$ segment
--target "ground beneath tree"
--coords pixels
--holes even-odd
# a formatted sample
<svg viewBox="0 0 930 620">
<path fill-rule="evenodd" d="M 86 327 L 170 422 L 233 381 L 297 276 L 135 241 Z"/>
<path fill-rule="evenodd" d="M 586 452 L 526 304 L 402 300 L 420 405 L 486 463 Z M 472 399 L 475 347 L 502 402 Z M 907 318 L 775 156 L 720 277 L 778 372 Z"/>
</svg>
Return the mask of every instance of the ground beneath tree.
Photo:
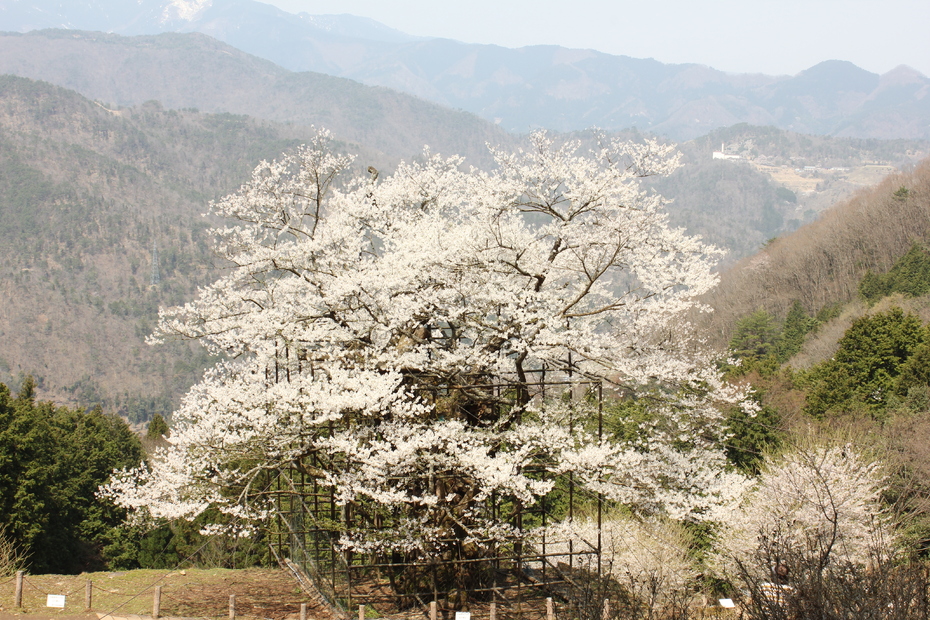
<svg viewBox="0 0 930 620">
<path fill-rule="evenodd" d="M 151 620 L 156 587 L 161 587 L 160 617 L 164 620 L 187 618 L 228 620 L 230 595 L 235 595 L 236 618 L 240 620 L 298 620 L 301 603 L 306 603 L 308 620 L 354 620 L 355 612 L 345 618 L 336 614 L 319 599 L 302 591 L 293 576 L 285 570 L 251 568 L 238 570 L 218 569 L 157 570 L 89 573 L 78 575 L 25 575 L 22 608 L 14 608 L 14 582 L 12 578 L 0 579 L 0 620 Z M 545 594 L 529 587 L 517 604 L 517 596 L 509 596 L 513 601 L 498 604 L 495 615 L 500 620 L 544 620 L 546 616 Z M 367 617 L 396 620 L 427 620 L 426 609 L 419 606 L 402 611 L 391 610 L 389 605 L 381 609 L 367 608 Z M 356 593 L 370 597 L 385 594 L 386 583 L 356 583 Z M 489 603 L 473 602 L 468 607 L 473 620 L 488 620 L 491 616 Z M 65 607 L 61 609 L 46 607 L 48 595 L 65 595 Z M 440 605 L 440 618 L 453 619 L 455 610 Z M 88 580 L 91 584 L 91 607 L 87 610 L 85 600 Z M 565 618 L 561 604 L 557 602 L 556 617 Z"/>
<path fill-rule="evenodd" d="M 73 575 L 26 575 L 24 584 L 22 609 L 14 609 L 14 583 L 12 579 L 0 581 L 0 620 L 7 620 L 11 617 L 52 618 L 59 620 L 77 620 L 81 618 L 97 618 L 100 613 L 123 618 L 136 615 L 151 616 L 156 587 L 161 586 L 160 616 L 192 618 L 228 618 L 230 595 L 235 595 L 236 617 L 245 620 L 285 620 L 298 618 L 301 603 L 306 603 L 308 619 L 330 620 L 333 614 L 320 602 L 302 592 L 291 574 L 280 569 L 207 570 L 189 569 L 171 571 L 144 570 Z M 64 609 L 46 608 L 48 594 L 66 596 Z M 86 613 L 85 596 L 88 580 L 92 585 L 91 614 Z"/>
</svg>

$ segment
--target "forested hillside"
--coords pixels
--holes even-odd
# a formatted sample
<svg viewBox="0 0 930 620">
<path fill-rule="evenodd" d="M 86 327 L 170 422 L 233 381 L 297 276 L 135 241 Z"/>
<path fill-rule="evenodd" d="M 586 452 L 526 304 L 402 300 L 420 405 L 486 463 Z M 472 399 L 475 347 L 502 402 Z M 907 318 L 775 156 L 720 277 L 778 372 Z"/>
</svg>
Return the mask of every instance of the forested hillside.
<svg viewBox="0 0 930 620">
<path fill-rule="evenodd" d="M 818 220 L 769 243 L 764 250 L 724 272 L 721 285 L 706 298 L 716 311 L 699 319 L 713 344 L 729 349 L 721 365 L 732 381 L 751 384 L 762 409 L 756 418 L 733 426 L 746 435 L 734 443 L 738 452 L 748 445 L 747 454 L 795 449 L 815 441 L 832 441 L 869 452 L 881 459 L 888 486 L 883 497 L 909 550 L 924 557 L 930 550 L 930 489 L 927 447 L 930 443 L 930 185 L 930 159 L 908 172 L 894 175 L 824 212 Z"/>
<path fill-rule="evenodd" d="M 296 126 L 276 126 L 239 116 L 165 110 L 154 102 L 134 108 L 109 109 L 69 91 L 43 83 L 8 76 L 0 78 L 0 339 L 0 380 L 18 384 L 23 374 L 35 374 L 40 396 L 85 405 L 100 403 L 134 419 L 147 418 L 153 411 L 170 412 L 170 401 L 194 381 L 203 366 L 203 353 L 177 342 L 153 348 L 143 344 L 155 321 L 158 307 L 186 302 L 196 287 L 217 277 L 211 251 L 203 234 L 209 223 L 202 217 L 209 201 L 238 187 L 259 160 L 273 158 L 299 144 L 310 131 Z M 380 166 L 388 159 L 373 153 L 359 160 Z M 158 268 L 153 273 L 153 256 L 157 248 Z"/>
<path fill-rule="evenodd" d="M 826 306 L 844 304 L 857 298 L 860 283 L 867 272 L 884 273 L 918 241 L 925 241 L 930 233 L 930 161 L 924 161 L 911 171 L 891 175 L 877 186 L 861 191 L 849 199 L 824 212 L 818 220 L 789 235 L 775 239 L 757 254 L 745 259 L 724 274 L 720 285 L 707 299 L 716 310 L 710 320 L 710 335 L 719 343 L 728 342 L 735 320 L 761 308 L 776 316 L 783 317 L 796 300 L 808 311 L 816 313 Z"/>
<path fill-rule="evenodd" d="M 930 153 L 930 145 L 925 141 L 890 140 L 868 140 L 804 135 L 769 127 L 758 127 L 741 124 L 680 144 L 684 164 L 671 176 L 653 179 L 650 185 L 673 202 L 668 207 L 672 222 L 728 250 L 722 265 L 731 265 L 742 258 L 754 254 L 773 238 L 784 235 L 816 219 L 821 212 L 857 191 L 876 184 L 892 171 L 912 166 Z M 729 159 L 715 159 L 712 153 L 720 151 L 722 144 Z"/>
</svg>

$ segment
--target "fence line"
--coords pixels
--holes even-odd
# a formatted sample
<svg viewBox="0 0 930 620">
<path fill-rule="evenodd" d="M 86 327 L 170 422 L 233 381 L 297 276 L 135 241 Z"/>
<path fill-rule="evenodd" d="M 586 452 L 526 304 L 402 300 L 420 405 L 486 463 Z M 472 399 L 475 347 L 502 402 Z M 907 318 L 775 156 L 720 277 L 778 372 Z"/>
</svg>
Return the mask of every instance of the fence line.
<svg viewBox="0 0 930 620">
<path fill-rule="evenodd" d="M 97 585 L 91 580 L 86 580 L 84 585 L 71 591 L 67 596 L 71 596 L 83 587 L 85 591 L 85 610 L 92 610 L 92 593 L 94 589 L 112 595 L 137 598 L 150 589 L 153 590 L 151 617 L 155 620 L 161 618 L 161 601 L 166 599 L 179 604 L 189 604 L 189 601 L 176 598 L 165 592 L 162 585 L 148 586 L 140 592 L 134 594 L 115 591 Z M 15 577 L 0 584 L 4 585 L 15 580 L 17 584 L 14 607 L 22 608 L 22 585 L 28 585 L 32 588 L 48 596 L 48 592 L 33 581 L 26 579 L 24 571 L 19 571 Z M 546 597 L 545 602 L 545 620 L 558 620 L 557 605 L 552 597 Z M 240 616 L 237 612 L 235 593 L 229 595 L 227 614 L 228 620 L 234 620 L 238 617 L 251 617 L 247 614 Z M 427 612 L 429 620 L 441 620 L 438 602 L 434 600 L 429 602 Z M 605 598 L 602 605 L 601 620 L 612 620 L 610 600 Z M 487 613 L 488 620 L 497 620 L 498 616 L 497 601 L 491 601 Z M 197 617 L 221 620 L 222 612 L 215 608 L 212 613 L 198 613 Z M 307 620 L 307 602 L 299 602 L 299 620 Z M 357 620 L 367 620 L 367 605 L 359 604 Z M 113 612 L 107 612 L 101 618 L 112 617 Z M 479 616 L 473 613 L 472 620 L 479 620 Z M 450 613 L 455 610 L 443 610 Z M 262 616 L 251 616 L 258 618 Z"/>
</svg>

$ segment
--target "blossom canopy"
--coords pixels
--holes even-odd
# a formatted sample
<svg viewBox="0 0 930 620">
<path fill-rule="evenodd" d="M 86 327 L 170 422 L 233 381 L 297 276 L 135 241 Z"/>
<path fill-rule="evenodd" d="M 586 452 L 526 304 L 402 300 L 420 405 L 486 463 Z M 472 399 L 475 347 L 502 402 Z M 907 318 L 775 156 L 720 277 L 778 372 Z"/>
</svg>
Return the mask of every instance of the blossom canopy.
<svg viewBox="0 0 930 620">
<path fill-rule="evenodd" d="M 619 502 L 675 517 L 703 518 L 734 493 L 718 447 L 720 404 L 741 401 L 742 393 L 722 383 L 708 355 L 689 334 L 686 316 L 717 280 L 711 269 L 720 251 L 668 225 L 663 198 L 640 187 L 641 176 L 670 173 L 679 163 L 673 148 L 653 142 L 627 143 L 602 137 L 586 155 L 576 141 L 558 145 L 544 133 L 532 134 L 524 151 L 492 151 L 498 166 L 492 171 L 465 169 L 462 159 L 426 154 L 389 175 L 351 174 L 354 158 L 332 152 L 329 134 L 321 131 L 311 143 L 273 163 L 262 163 L 239 191 L 214 204 L 214 213 L 236 223 L 216 230 L 217 249 L 233 268 L 186 306 L 163 310 L 156 338 L 193 338 L 224 357 L 186 397 L 175 416 L 171 443 L 147 470 L 124 471 L 107 490 L 125 505 L 165 517 L 191 517 L 213 504 L 238 514 L 264 515 L 260 486 L 269 473 L 293 466 L 334 488 L 339 503 L 368 502 L 391 511 L 396 536 L 390 542 L 357 539 L 345 532 L 346 547 L 407 546 L 423 550 L 448 536 L 498 541 L 521 533 L 475 508 L 494 494 L 529 504 L 552 490 L 552 478 L 530 473 L 530 463 L 554 476 L 571 473 L 580 484 Z M 619 395 L 652 394 L 663 422 L 643 429 L 635 446 L 566 421 L 583 417 L 583 406 L 534 393 L 532 372 L 542 370 L 615 388 Z M 495 382 L 512 386 L 493 399 L 485 386 Z"/>
</svg>

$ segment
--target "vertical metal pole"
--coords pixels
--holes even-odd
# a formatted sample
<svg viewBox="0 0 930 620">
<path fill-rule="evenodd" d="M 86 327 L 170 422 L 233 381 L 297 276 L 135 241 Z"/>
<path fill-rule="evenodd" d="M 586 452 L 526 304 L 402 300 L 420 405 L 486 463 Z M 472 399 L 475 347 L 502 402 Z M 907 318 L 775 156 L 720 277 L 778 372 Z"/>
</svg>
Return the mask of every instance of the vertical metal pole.
<svg viewBox="0 0 930 620">
<path fill-rule="evenodd" d="M 275 494 L 275 503 L 276 507 L 274 521 L 276 525 L 276 531 L 273 538 L 277 543 L 277 551 L 280 556 L 290 558 L 290 549 L 288 549 L 288 553 L 285 555 L 283 547 L 283 527 L 282 512 L 284 508 L 280 477 L 283 475 L 283 470 L 275 480 L 276 493 Z"/>
<path fill-rule="evenodd" d="M 22 607 L 22 597 L 23 587 L 24 571 L 21 570 L 16 572 L 15 588 L 14 597 L 14 607 L 18 608 Z"/>
<path fill-rule="evenodd" d="M 520 537 L 514 545 L 516 568 L 519 575 L 523 572 L 523 560 L 522 555 L 523 549 Z M 517 585 L 518 606 L 517 615 L 519 620 L 523 620 L 523 608 L 522 604 L 523 600 L 522 596 L 523 592 L 523 580 L 518 578 Z M 517 530 L 523 532 L 522 523 L 522 505 L 519 500 L 515 500 L 514 505 L 515 515 L 514 519 Z"/>
<path fill-rule="evenodd" d="M 438 585 L 436 573 L 436 561 L 430 561 L 430 567 L 431 583 L 433 600 L 431 603 L 431 614 L 433 609 L 437 605 L 438 593 Z M 431 616 L 431 620 L 435 620 L 435 616 Z"/>
<path fill-rule="evenodd" d="M 345 550 L 344 555 L 346 566 L 346 579 L 348 606 L 351 608 L 353 596 L 352 572 L 353 556 L 351 550 Z M 344 521 L 347 532 L 352 530 L 352 507 L 351 502 L 347 502 L 343 508 Z M 351 466 L 347 459 L 347 469 Z"/>
<path fill-rule="evenodd" d="M 571 384 L 572 370 L 572 364 L 571 353 L 569 350 L 568 357 L 568 370 L 570 397 L 569 410 L 569 428 L 570 436 L 572 436 L 574 431 L 574 409 L 572 401 L 574 396 L 574 390 Z M 569 499 L 569 505 L 568 509 L 569 515 L 569 521 L 573 523 L 574 515 L 574 481 L 573 472 L 568 472 L 568 481 L 569 487 L 568 491 Z M 569 537 L 568 545 L 569 549 L 569 555 L 568 560 L 569 568 L 572 569 L 574 556 L 573 541 L 572 537 Z"/>
<path fill-rule="evenodd" d="M 87 580 L 85 587 L 85 609 L 90 610 L 92 607 L 92 592 L 93 586 L 91 580 Z"/>
<path fill-rule="evenodd" d="M 599 581 L 602 575 L 602 512 L 603 496 L 599 491 L 597 497 L 597 559 L 598 563 L 597 568 L 597 574 Z M 603 382 L 598 382 L 598 442 L 601 443 L 603 434 Z"/>
<path fill-rule="evenodd" d="M 235 594 L 230 594 L 229 599 L 228 616 L 229 620 L 235 620 L 236 615 L 235 600 Z"/>
<path fill-rule="evenodd" d="M 161 594 L 162 586 L 156 586 L 153 597 L 153 602 L 152 615 L 153 619 L 157 620 L 160 616 L 160 608 Z"/>
<path fill-rule="evenodd" d="M 541 388 L 541 394 L 543 402 L 545 403 L 546 395 L 546 366 L 547 365 L 543 364 L 541 370 L 540 378 Z"/>
</svg>

